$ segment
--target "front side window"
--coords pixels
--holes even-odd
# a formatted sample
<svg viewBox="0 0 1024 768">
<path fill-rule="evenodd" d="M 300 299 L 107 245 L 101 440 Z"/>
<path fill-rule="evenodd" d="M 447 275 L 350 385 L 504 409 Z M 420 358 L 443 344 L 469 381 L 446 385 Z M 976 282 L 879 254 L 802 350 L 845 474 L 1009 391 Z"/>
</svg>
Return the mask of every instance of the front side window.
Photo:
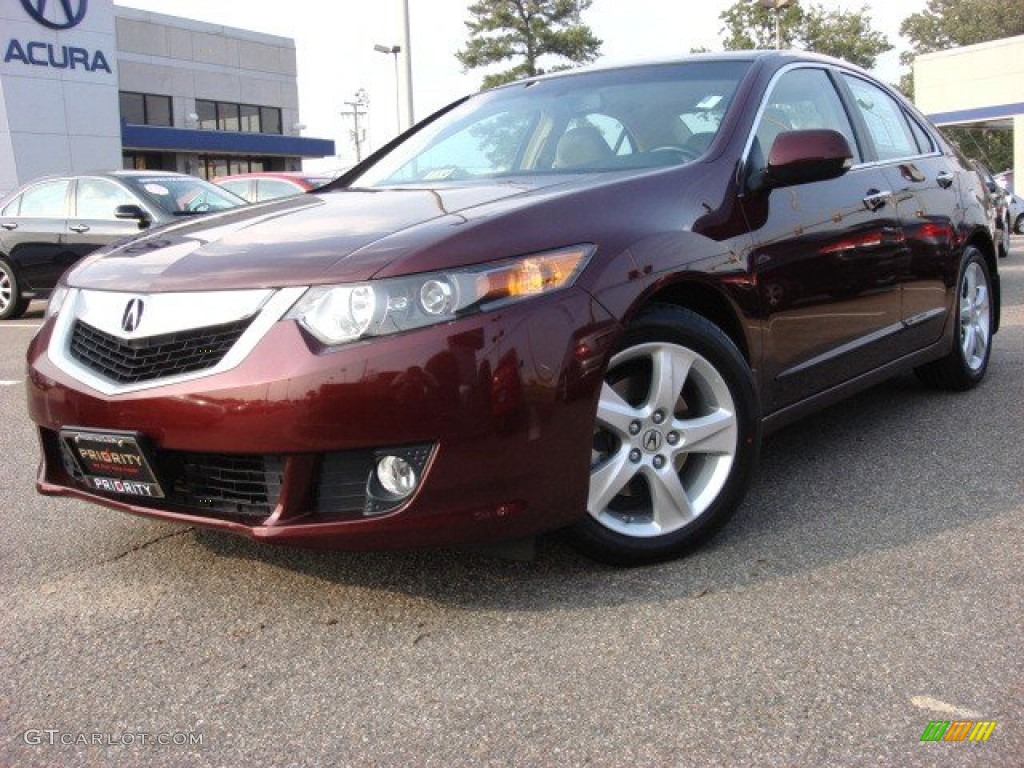
<svg viewBox="0 0 1024 768">
<path fill-rule="evenodd" d="M 191 176 L 163 176 L 155 175 L 151 177 L 132 177 L 126 181 L 140 196 L 168 213 L 175 215 L 188 215 L 228 209 L 245 204 L 245 200 L 212 183 Z"/>
<path fill-rule="evenodd" d="M 771 147 L 780 133 L 797 130 L 824 129 L 837 131 L 845 137 L 854 156 L 854 163 L 860 162 L 860 155 L 852 126 L 838 94 L 826 70 L 815 68 L 798 68 L 784 73 L 779 77 L 766 101 L 757 125 L 751 155 L 751 164 L 754 169 L 762 169 L 766 166 Z"/>
<path fill-rule="evenodd" d="M 78 179 L 75 197 L 76 207 L 75 217 L 82 219 L 116 220 L 115 210 L 119 205 L 138 204 L 137 200 L 128 192 L 117 184 L 103 179 Z"/>
<path fill-rule="evenodd" d="M 716 133 L 751 62 L 737 61 L 697 61 L 582 74 L 517 83 L 472 97 L 411 136 L 353 182 L 354 186 L 369 187 L 561 173 L 599 173 L 683 164 L 699 155 Z M 699 148 L 688 146 L 688 140 L 700 133 Z"/>
<path fill-rule="evenodd" d="M 843 76 L 854 98 L 855 103 L 863 118 L 880 160 L 890 160 L 911 157 L 919 154 L 917 144 L 901 107 L 890 95 L 876 86 L 858 77 L 845 74 Z"/>
<path fill-rule="evenodd" d="M 20 213 L 21 217 L 47 218 L 66 218 L 66 198 L 70 181 L 65 179 L 39 184 L 23 193 Z"/>
<path fill-rule="evenodd" d="M 294 184 L 287 181 L 274 179 L 259 179 L 257 182 L 257 200 L 262 201 L 301 194 L 305 191 Z"/>
</svg>

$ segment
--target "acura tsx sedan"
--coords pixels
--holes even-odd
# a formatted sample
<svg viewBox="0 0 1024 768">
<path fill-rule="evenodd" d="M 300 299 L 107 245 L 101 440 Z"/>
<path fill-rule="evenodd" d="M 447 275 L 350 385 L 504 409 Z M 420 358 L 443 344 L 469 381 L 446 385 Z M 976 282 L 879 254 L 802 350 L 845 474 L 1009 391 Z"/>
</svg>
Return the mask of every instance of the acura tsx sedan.
<svg viewBox="0 0 1024 768">
<path fill-rule="evenodd" d="M 156 228 L 89 256 L 63 277 L 29 353 L 28 405 L 43 451 L 37 489 L 141 515 L 240 533 L 264 542 L 355 549 L 483 544 L 563 528 L 583 551 L 606 562 L 635 565 L 675 557 L 706 540 L 730 518 L 751 482 L 763 433 L 888 377 L 912 370 L 929 386 L 966 391 L 984 378 L 999 318 L 999 279 L 985 196 L 978 174 L 909 103 L 859 69 L 833 59 L 789 53 L 748 52 L 526 79 L 463 99 L 437 113 L 320 191 Z"/>
</svg>

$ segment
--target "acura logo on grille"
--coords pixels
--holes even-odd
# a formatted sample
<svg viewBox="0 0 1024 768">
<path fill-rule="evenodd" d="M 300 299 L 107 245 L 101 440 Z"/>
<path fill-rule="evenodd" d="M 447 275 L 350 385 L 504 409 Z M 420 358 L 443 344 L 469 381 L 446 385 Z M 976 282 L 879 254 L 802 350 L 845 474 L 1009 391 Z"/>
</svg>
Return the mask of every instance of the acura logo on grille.
<svg viewBox="0 0 1024 768">
<path fill-rule="evenodd" d="M 122 319 L 121 326 L 124 331 L 129 333 L 135 331 L 140 325 L 144 310 L 144 303 L 141 299 L 133 298 L 126 305 Z"/>
<path fill-rule="evenodd" d="M 53 6 L 51 12 L 47 13 L 48 0 L 21 0 L 24 9 L 40 24 L 52 29 L 59 30 L 72 28 L 81 22 L 86 14 L 88 0 L 60 0 Z"/>
</svg>

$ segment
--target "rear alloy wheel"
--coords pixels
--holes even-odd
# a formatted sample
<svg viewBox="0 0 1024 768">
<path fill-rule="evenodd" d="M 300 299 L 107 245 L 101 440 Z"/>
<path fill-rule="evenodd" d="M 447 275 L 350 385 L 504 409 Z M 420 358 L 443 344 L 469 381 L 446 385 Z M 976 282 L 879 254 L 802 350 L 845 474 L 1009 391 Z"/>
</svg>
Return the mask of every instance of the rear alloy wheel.
<svg viewBox="0 0 1024 768">
<path fill-rule="evenodd" d="M 17 278 L 10 264 L 4 259 L 0 258 L 0 320 L 14 319 L 20 317 L 28 307 L 29 301 L 21 296 Z"/>
<path fill-rule="evenodd" d="M 745 492 L 756 460 L 760 439 L 757 400 L 750 371 L 735 345 L 720 329 L 698 314 L 672 306 L 656 305 L 642 313 L 625 331 L 623 340 L 611 358 L 597 408 L 592 449 L 588 513 L 572 530 L 575 543 L 586 553 L 602 561 L 620 565 L 637 565 L 665 560 L 683 554 L 711 536 L 729 519 Z"/>
<path fill-rule="evenodd" d="M 936 388 L 958 391 L 965 391 L 977 385 L 985 375 L 991 351 L 992 324 L 992 293 L 989 269 L 980 251 L 969 245 L 965 252 L 958 284 L 957 325 L 952 348 L 945 357 L 916 369 L 917 376 L 925 383 Z"/>
</svg>

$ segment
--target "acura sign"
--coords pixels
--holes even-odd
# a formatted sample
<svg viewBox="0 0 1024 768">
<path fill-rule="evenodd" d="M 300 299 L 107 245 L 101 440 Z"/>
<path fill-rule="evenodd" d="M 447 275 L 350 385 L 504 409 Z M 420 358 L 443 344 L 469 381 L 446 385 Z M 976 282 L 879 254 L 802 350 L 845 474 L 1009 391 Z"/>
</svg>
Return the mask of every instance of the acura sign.
<svg viewBox="0 0 1024 768">
<path fill-rule="evenodd" d="M 92 51 L 81 47 L 32 40 L 26 41 L 13 38 L 7 43 L 3 63 L 19 62 L 25 65 L 58 69 L 79 69 L 89 72 L 99 71 L 113 74 L 105 54 L 99 50 Z M 21 0 L 21 5 L 29 16 L 39 24 L 49 29 L 59 31 L 72 29 L 82 22 L 87 12 L 88 0 Z"/>
</svg>

